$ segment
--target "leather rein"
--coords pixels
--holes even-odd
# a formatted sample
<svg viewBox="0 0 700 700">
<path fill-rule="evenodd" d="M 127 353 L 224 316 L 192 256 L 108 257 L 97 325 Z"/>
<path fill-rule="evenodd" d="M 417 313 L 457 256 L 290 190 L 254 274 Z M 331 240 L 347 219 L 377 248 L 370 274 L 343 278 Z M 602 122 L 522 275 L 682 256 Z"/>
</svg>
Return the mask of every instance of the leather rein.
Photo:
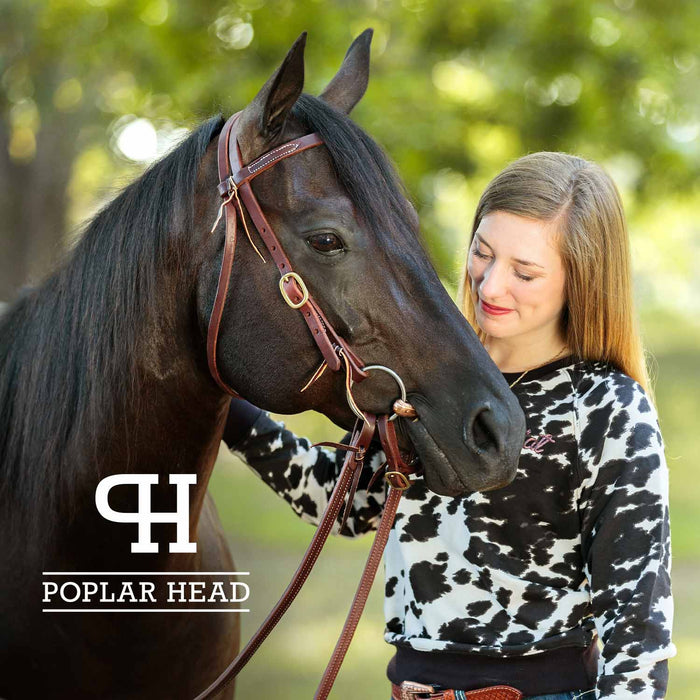
<svg viewBox="0 0 700 700">
<path fill-rule="evenodd" d="M 280 274 L 279 286 L 281 295 L 287 304 L 301 313 L 323 358 L 322 363 L 301 391 L 307 390 L 329 367 L 332 371 L 345 371 L 346 394 L 351 408 L 358 417 L 349 445 L 318 443 L 348 450 L 343 466 L 319 525 L 292 580 L 271 612 L 241 652 L 208 688 L 198 695 L 195 700 L 210 698 L 223 689 L 244 667 L 288 609 L 305 582 L 339 516 L 342 505 L 347 502 L 339 523 L 342 530 L 350 511 L 364 463 L 365 453 L 377 432 L 387 460 L 373 476 L 368 489 L 382 472 L 389 487 L 382 516 L 359 584 L 343 629 L 315 695 L 315 700 L 325 700 L 330 692 L 363 610 L 391 530 L 401 495 L 411 484 L 408 477 L 416 471 L 404 459 L 399 449 L 393 422 L 397 415 L 410 418 L 416 417 L 415 409 L 407 402 L 403 383 L 394 371 L 379 365 L 366 366 L 333 328 L 308 290 L 301 276 L 294 271 L 278 239 L 266 218 L 251 188 L 251 180 L 283 159 L 323 144 L 322 138 L 314 133 L 295 139 L 273 149 L 244 167 L 237 136 L 238 112 L 230 117 L 222 129 L 218 143 L 219 192 L 223 200 L 211 233 L 215 231 L 223 214 L 226 224 L 224 251 L 215 300 L 208 327 L 207 355 L 210 372 L 219 386 L 231 396 L 240 397 L 220 376 L 216 358 L 219 329 L 227 295 L 236 246 L 239 217 L 251 244 L 260 257 L 265 260 L 253 241 L 246 220 L 247 211 Z M 359 409 L 352 396 L 352 385 L 367 378 L 371 369 L 384 370 L 394 377 L 401 390 L 401 399 L 395 402 L 393 416 L 369 414 Z"/>
</svg>

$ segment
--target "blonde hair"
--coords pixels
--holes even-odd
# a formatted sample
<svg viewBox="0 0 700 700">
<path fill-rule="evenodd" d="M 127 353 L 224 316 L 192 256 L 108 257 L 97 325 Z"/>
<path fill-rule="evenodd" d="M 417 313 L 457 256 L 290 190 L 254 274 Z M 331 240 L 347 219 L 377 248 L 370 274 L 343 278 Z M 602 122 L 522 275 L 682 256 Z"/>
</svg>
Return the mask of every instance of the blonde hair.
<svg viewBox="0 0 700 700">
<path fill-rule="evenodd" d="M 625 216 L 619 193 L 612 179 L 596 164 L 568 154 L 553 152 L 540 152 L 525 156 L 513 162 L 490 182 L 480 199 L 473 223 L 470 242 L 483 217 L 490 213 L 501 211 L 540 221 L 558 223 L 560 249 L 565 271 L 565 306 L 562 318 L 562 330 L 568 347 L 579 359 L 607 361 L 650 391 L 641 338 L 637 329 L 633 307 L 630 252 Z M 462 311 L 483 342 L 486 336 L 477 325 L 471 294 L 471 283 L 466 260 L 459 293 Z"/>
</svg>

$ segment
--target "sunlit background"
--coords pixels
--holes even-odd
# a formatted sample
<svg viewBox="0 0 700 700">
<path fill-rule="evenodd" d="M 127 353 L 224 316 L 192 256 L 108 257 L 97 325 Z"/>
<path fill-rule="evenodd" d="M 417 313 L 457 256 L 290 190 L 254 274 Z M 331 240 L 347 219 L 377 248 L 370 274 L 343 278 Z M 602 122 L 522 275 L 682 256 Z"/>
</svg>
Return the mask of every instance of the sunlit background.
<svg viewBox="0 0 700 700">
<path fill-rule="evenodd" d="M 22 285 L 38 282 L 85 221 L 121 187 L 176 144 L 194 124 L 215 113 L 229 114 L 250 100 L 303 30 L 308 30 L 306 90 L 317 94 L 334 74 L 352 38 L 369 25 L 374 28 L 371 86 L 353 116 L 393 157 L 420 214 L 426 245 L 446 286 L 454 292 L 476 202 L 485 184 L 511 159 L 536 150 L 566 150 L 598 161 L 611 172 L 622 193 L 629 218 L 638 309 L 653 371 L 671 475 L 678 656 L 672 663 L 671 699 L 690 700 L 700 643 L 700 600 L 694 583 L 700 575 L 700 545 L 696 525 L 700 487 L 693 457 L 700 453 L 700 436 L 696 427 L 700 389 L 700 222 L 700 67 L 699 63 L 700 5 L 697 0 L 588 2 L 577 0 L 402 0 L 322 1 L 100 0 L 4 0 L 0 28 L 0 301 L 11 301 Z M 309 698 L 331 648 L 368 542 L 339 542 L 334 544 L 294 615 L 240 679 L 239 697 Z M 282 589 L 312 531 L 239 465 L 224 454 L 212 484 L 241 569 L 251 570 L 255 584 L 245 635 Z M 382 643 L 381 589 L 376 590 L 339 683 L 337 697 L 385 698 L 384 666 L 392 651 Z M 289 420 L 296 430 L 320 439 L 337 438 L 338 430 L 312 415 Z"/>
</svg>

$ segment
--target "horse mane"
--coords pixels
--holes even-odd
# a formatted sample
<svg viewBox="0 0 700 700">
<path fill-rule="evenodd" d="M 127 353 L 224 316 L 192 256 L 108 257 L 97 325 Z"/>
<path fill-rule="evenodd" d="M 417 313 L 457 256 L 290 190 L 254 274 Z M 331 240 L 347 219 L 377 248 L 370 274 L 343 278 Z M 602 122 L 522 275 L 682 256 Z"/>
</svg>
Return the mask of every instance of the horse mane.
<svg viewBox="0 0 700 700">
<path fill-rule="evenodd" d="M 194 194 L 200 162 L 213 136 L 222 128 L 223 120 L 219 116 L 203 123 L 177 147 L 119 193 L 87 225 L 77 244 L 69 251 L 59 268 L 38 287 L 27 291 L 0 316 L 0 507 L 6 512 L 11 503 L 20 516 L 15 522 L 21 533 L 37 535 L 61 513 L 69 513 L 76 496 L 76 479 L 95 466 L 104 428 L 121 419 L 119 412 L 134 396 L 139 340 L 145 324 L 156 310 L 166 268 L 177 264 L 178 244 L 192 231 Z"/>
</svg>

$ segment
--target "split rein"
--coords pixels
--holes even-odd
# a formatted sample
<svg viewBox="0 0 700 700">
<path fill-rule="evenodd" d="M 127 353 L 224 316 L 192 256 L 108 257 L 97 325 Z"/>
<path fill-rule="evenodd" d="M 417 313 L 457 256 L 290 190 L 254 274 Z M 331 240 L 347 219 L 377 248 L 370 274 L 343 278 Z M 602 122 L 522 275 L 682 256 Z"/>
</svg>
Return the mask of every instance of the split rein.
<svg viewBox="0 0 700 700">
<path fill-rule="evenodd" d="M 280 274 L 279 286 L 282 297 L 289 306 L 300 311 L 323 358 L 322 363 L 301 391 L 305 391 L 320 378 L 327 368 L 345 373 L 346 395 L 350 407 L 358 418 L 349 444 L 319 443 L 348 451 L 343 466 L 319 525 L 293 578 L 275 606 L 257 631 L 239 654 L 209 687 L 194 699 L 204 700 L 219 692 L 241 671 L 285 613 L 303 586 L 340 514 L 341 506 L 347 501 L 339 523 L 341 531 L 346 523 L 363 468 L 367 449 L 377 432 L 387 461 L 371 478 L 368 489 L 383 471 L 389 487 L 381 519 L 361 578 L 342 631 L 315 695 L 315 700 L 325 700 L 329 694 L 349 646 L 362 613 L 391 530 L 402 493 L 411 485 L 409 477 L 415 470 L 404 459 L 399 449 L 393 421 L 397 416 L 416 418 L 416 411 L 406 399 L 406 391 L 402 380 L 392 369 L 379 365 L 366 366 L 334 329 L 309 292 L 301 276 L 294 271 L 277 237 L 268 222 L 250 186 L 251 180 L 283 159 L 324 143 L 316 133 L 304 136 L 277 147 L 243 167 L 235 126 L 241 113 L 236 113 L 226 122 L 219 137 L 218 148 L 219 192 L 223 200 L 212 230 L 213 234 L 223 214 L 226 226 L 224 251 L 214 304 L 208 327 L 207 354 L 210 371 L 217 384 L 231 396 L 241 396 L 225 383 L 218 370 L 216 355 L 218 336 L 234 258 L 239 216 L 251 244 L 261 259 L 266 260 L 254 243 L 246 222 L 246 211 L 254 224 Z M 377 416 L 363 411 L 357 406 L 352 394 L 352 385 L 368 377 L 371 370 L 387 371 L 398 383 L 401 396 L 393 405 L 394 414 Z"/>
</svg>

